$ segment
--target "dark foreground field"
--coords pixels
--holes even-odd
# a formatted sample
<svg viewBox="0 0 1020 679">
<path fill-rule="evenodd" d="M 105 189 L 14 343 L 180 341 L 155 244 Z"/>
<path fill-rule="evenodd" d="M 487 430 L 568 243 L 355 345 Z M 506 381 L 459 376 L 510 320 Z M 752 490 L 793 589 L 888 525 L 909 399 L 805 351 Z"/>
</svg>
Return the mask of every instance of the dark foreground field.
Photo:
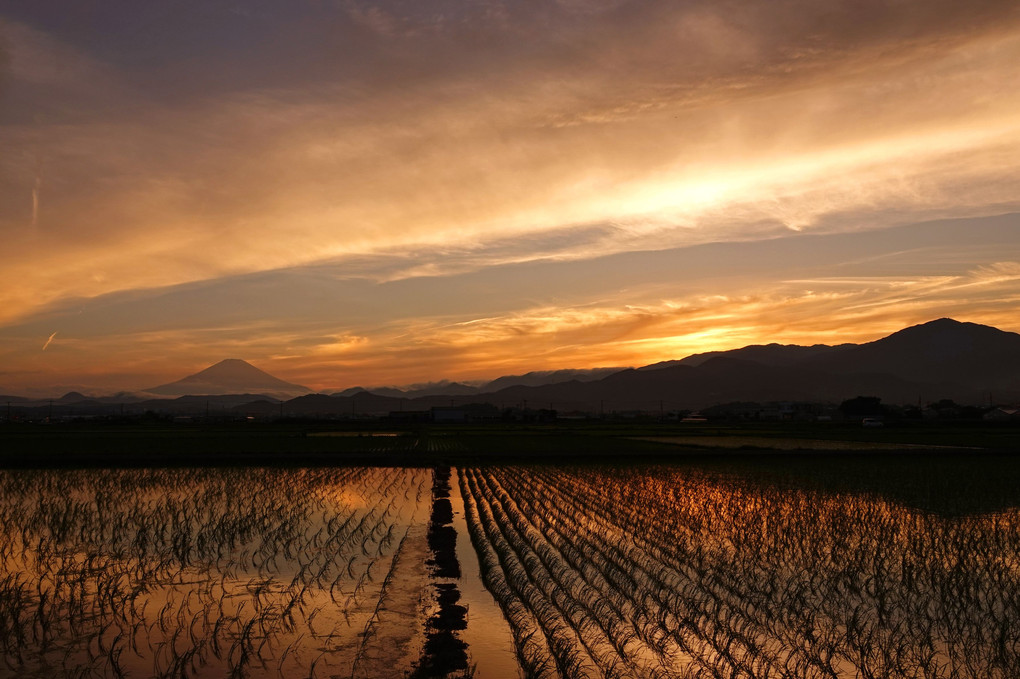
<svg viewBox="0 0 1020 679">
<path fill-rule="evenodd" d="M 476 463 L 522 461 L 558 461 L 664 459 L 694 455 L 754 455 L 764 453 L 874 454 L 879 453 L 1006 453 L 1020 451 L 1020 427 L 973 424 L 917 424 L 866 430 L 859 426 L 794 424 L 724 426 L 709 424 L 625 424 L 442 426 L 388 426 L 375 423 L 177 423 L 143 423 L 16 424 L 0 426 L 0 468 L 107 466 L 122 467 L 220 465 L 297 465 L 370 464 L 431 465 L 438 463 Z"/>
<path fill-rule="evenodd" d="M 0 426 L 0 644 L 0 677 L 416 677 L 496 679 L 507 677 L 803 678 L 862 677 L 1020 677 L 1020 569 L 1020 430 L 1005 427 L 916 425 L 869 430 L 848 426 L 743 426 L 613 423 L 574 425 L 381 428 L 360 423 L 95 423 Z"/>
</svg>

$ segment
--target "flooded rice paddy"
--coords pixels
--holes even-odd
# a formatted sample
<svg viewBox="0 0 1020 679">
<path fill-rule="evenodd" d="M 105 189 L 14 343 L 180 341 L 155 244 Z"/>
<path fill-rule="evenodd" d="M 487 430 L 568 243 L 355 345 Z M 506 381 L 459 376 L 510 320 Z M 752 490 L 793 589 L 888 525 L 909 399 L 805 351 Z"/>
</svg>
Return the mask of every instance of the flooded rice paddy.
<svg viewBox="0 0 1020 679">
<path fill-rule="evenodd" d="M 675 677 L 1020 677 L 1020 514 L 1013 484 L 983 485 L 960 478 L 959 464 L 907 473 L 870 461 L 865 472 L 753 463 L 558 467 L 66 470 L 0 471 L 0 677 Z"/>
</svg>

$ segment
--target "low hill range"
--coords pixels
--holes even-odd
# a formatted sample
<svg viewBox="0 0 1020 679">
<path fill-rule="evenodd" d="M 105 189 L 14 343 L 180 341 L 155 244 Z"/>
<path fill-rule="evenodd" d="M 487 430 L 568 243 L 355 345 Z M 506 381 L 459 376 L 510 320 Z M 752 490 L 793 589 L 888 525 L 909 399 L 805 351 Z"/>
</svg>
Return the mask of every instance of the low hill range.
<svg viewBox="0 0 1020 679">
<path fill-rule="evenodd" d="M 901 330 L 869 343 L 807 346 L 771 344 L 703 353 L 638 368 L 550 371 L 503 377 L 478 386 L 449 382 L 432 383 L 405 390 L 355 388 L 332 394 L 320 393 L 279 379 L 239 359 L 229 359 L 175 382 L 145 390 L 146 394 L 90 398 L 74 392 L 47 404 L 48 408 L 73 408 L 73 413 L 103 413 L 120 403 L 120 409 L 195 414 L 214 412 L 222 414 L 335 416 L 374 415 L 486 404 L 490 408 L 552 409 L 562 413 L 698 410 L 725 403 L 786 401 L 835 404 L 857 396 L 875 396 L 890 404 L 924 404 L 946 399 L 969 405 L 1020 403 L 1020 334 L 945 318 Z M 12 399 L 17 407 L 43 406 L 41 402 Z"/>
<path fill-rule="evenodd" d="M 634 369 L 615 370 L 604 376 L 583 381 L 575 377 L 557 382 L 530 384 L 503 377 L 479 389 L 472 400 L 505 406 L 526 404 L 533 408 L 590 411 L 601 409 L 625 410 L 698 409 L 721 403 L 745 401 L 774 401 L 839 402 L 860 395 L 876 396 L 888 403 L 906 404 L 950 399 L 967 404 L 1010 403 L 1020 400 L 1020 335 L 992 327 L 945 318 L 904 329 L 871 343 L 806 346 L 771 344 L 700 354 Z M 370 392 L 374 395 L 396 397 L 400 394 Z"/>
<path fill-rule="evenodd" d="M 565 369 L 546 371 L 533 371 L 520 375 L 508 375 L 477 385 L 471 385 L 458 382 L 445 381 L 416 385 L 403 389 L 395 387 L 354 387 L 332 394 L 336 396 L 352 396 L 365 390 L 373 394 L 401 398 L 417 398 L 427 396 L 463 396 L 492 393 L 511 386 L 541 386 L 574 380 L 582 382 L 590 382 L 627 369 L 623 367 L 600 367 L 591 369 Z"/>
<path fill-rule="evenodd" d="M 791 377 L 810 375 L 832 376 L 833 382 L 861 380 L 875 383 L 876 389 L 890 393 L 914 385 L 920 389 L 919 395 L 924 396 L 936 391 L 945 391 L 945 397 L 972 403 L 988 402 L 990 397 L 1010 395 L 1013 400 L 1020 394 L 1020 334 L 1003 331 L 993 327 L 943 318 L 901 330 L 881 339 L 864 344 L 818 345 L 804 347 L 793 345 L 754 345 L 731 351 L 692 355 L 679 362 L 683 365 L 703 367 L 721 359 L 741 361 L 783 371 Z M 895 400 L 906 402 L 905 394 Z"/>
</svg>

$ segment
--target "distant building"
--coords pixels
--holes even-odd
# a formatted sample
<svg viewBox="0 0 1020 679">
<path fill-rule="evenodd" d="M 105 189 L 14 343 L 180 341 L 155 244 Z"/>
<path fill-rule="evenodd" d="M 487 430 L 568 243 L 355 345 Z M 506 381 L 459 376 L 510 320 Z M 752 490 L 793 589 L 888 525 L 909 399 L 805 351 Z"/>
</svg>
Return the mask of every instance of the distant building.
<svg viewBox="0 0 1020 679">
<path fill-rule="evenodd" d="M 422 423 L 429 422 L 433 419 L 430 411 L 390 411 L 386 418 L 389 421 L 399 423 Z"/>
<path fill-rule="evenodd" d="M 495 405 L 484 403 L 473 403 L 460 406 L 437 406 L 430 409 L 431 420 L 436 423 L 446 423 L 489 422 L 501 420 L 500 410 Z"/>
<path fill-rule="evenodd" d="M 441 406 L 431 408 L 431 417 L 433 422 L 440 423 L 462 423 L 468 421 L 468 415 L 466 409 L 462 407 L 455 407 L 451 406 L 447 407 Z"/>
<path fill-rule="evenodd" d="M 768 421 L 813 421 L 819 418 L 827 409 L 826 405 L 817 403 L 784 401 L 763 403 L 753 402 L 738 402 L 715 405 L 701 411 L 702 416 L 711 419 Z"/>
<path fill-rule="evenodd" d="M 1020 408 L 1014 407 L 997 407 L 983 415 L 983 419 L 987 421 L 1003 421 L 1020 420 Z"/>
</svg>

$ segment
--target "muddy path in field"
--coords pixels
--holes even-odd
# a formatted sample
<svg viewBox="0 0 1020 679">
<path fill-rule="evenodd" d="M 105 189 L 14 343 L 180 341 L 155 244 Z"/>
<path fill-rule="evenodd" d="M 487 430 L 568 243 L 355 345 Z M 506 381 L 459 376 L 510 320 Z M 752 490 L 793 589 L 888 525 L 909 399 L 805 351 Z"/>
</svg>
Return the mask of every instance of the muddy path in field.
<svg viewBox="0 0 1020 679">
<path fill-rule="evenodd" d="M 432 677 L 486 679 L 509 679 L 522 676 L 516 657 L 510 628 L 495 600 L 482 582 L 478 557 L 468 535 L 464 503 L 455 471 L 447 467 L 434 469 L 432 511 L 427 533 L 429 556 L 426 565 L 429 571 L 432 599 L 427 615 L 423 653 L 412 677 Z"/>
<path fill-rule="evenodd" d="M 450 467 L 441 467 L 434 470 L 432 497 L 432 509 L 427 536 L 430 555 L 427 565 L 430 571 L 435 598 L 435 602 L 426 625 L 426 639 L 421 661 L 412 676 L 418 678 L 448 677 L 452 675 L 466 673 L 469 667 L 467 645 L 458 634 L 467 627 L 467 609 L 459 603 L 461 597 L 458 585 L 461 574 L 461 569 L 456 550 L 457 532 L 453 525 L 453 513 L 450 497 Z"/>
</svg>

